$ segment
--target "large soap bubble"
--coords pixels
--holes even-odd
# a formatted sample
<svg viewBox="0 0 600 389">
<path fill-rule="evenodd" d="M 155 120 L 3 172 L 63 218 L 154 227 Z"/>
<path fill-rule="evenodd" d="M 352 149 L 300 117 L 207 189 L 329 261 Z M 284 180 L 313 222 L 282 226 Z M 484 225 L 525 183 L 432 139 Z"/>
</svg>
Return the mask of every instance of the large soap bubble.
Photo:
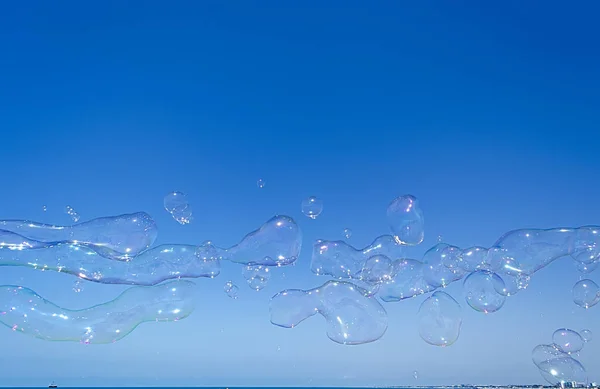
<svg viewBox="0 0 600 389">
<path fill-rule="evenodd" d="M 432 345 L 439 346 L 450 346 L 458 340 L 462 323 L 462 315 L 460 306 L 457 301 L 445 292 L 436 291 L 422 303 L 419 309 L 418 315 L 419 327 L 419 334 L 424 341 Z"/>
<path fill-rule="evenodd" d="M 579 306 L 583 308 L 589 308 L 597 304 L 600 300 L 600 288 L 593 280 L 585 279 L 580 281 L 575 284 L 572 291 L 573 299 L 574 303 Z"/>
<path fill-rule="evenodd" d="M 281 291 L 272 297 L 270 306 L 271 318 L 271 323 L 277 326 L 288 328 L 293 328 L 306 319 L 318 313 L 326 319 L 327 325 L 327 336 L 336 343 L 352 345 L 372 342 L 382 337 L 387 330 L 388 322 L 387 312 L 375 298 L 367 297 L 364 290 L 349 282 L 337 281 L 329 281 L 320 287 L 309 290 L 302 290 L 294 289 Z"/>
<path fill-rule="evenodd" d="M 149 287 L 134 287 L 127 290 L 114 300 L 82 310 L 70 310 L 60 307 L 38 295 L 32 290 L 24 287 L 7 285 L 0 287 L 0 322 L 15 331 L 48 341 L 70 341 L 95 344 L 116 342 L 131 333 L 140 323 L 155 321 L 176 321 L 186 318 L 194 309 L 193 291 L 195 284 L 189 281 L 172 281 L 161 285 Z"/>
<path fill-rule="evenodd" d="M 496 274 L 488 271 L 476 271 L 467 276 L 464 281 L 463 286 L 465 294 L 465 299 L 470 307 L 479 312 L 490 313 L 498 311 L 504 304 L 507 297 L 497 292 L 498 289 L 502 290 L 504 287 L 504 281 Z"/>
<path fill-rule="evenodd" d="M 85 246 L 104 257 L 117 260 L 129 260 L 147 249 L 155 242 L 158 232 L 155 221 L 147 213 L 140 212 L 131 214 L 98 218 L 69 226 L 61 226 L 45 224 L 26 220 L 6 220 L 0 221 L 0 235 L 9 236 L 6 232 L 15 234 L 1 246 L 18 250 L 33 248 L 41 248 L 58 245 L 62 243 L 75 243 L 81 246 Z"/>
<path fill-rule="evenodd" d="M 584 341 L 580 335 L 580 334 L 573 330 L 564 328 L 562 328 L 555 331 L 553 335 L 553 341 L 556 348 L 565 353 L 571 354 L 580 351 L 584 346 Z"/>
<path fill-rule="evenodd" d="M 199 247 L 189 245 L 175 244 L 158 246 L 146 251 L 129 261 L 112 261 L 101 256 L 88 247 L 74 244 L 60 244 L 43 248 L 23 249 L 11 248 L 15 242 L 23 241 L 22 237 L 6 231 L 0 231 L 0 241 L 13 242 L 8 246 L 0 246 L 0 266 L 25 266 L 40 270 L 56 271 L 74 275 L 93 282 L 109 284 L 155 285 L 166 280 L 180 278 L 216 277 L 220 272 L 220 261 L 225 260 L 246 265 L 279 266 L 295 263 L 301 248 L 301 233 L 296 223 L 291 218 L 284 216 L 275 216 L 257 230 L 246 235 L 240 243 L 228 249 L 222 249 L 207 243 Z"/>
<path fill-rule="evenodd" d="M 393 236 L 399 244 L 412 246 L 420 244 L 424 239 L 424 217 L 417 198 L 411 195 L 403 195 L 393 200 L 389 205 L 387 209 L 387 219 Z"/>
</svg>

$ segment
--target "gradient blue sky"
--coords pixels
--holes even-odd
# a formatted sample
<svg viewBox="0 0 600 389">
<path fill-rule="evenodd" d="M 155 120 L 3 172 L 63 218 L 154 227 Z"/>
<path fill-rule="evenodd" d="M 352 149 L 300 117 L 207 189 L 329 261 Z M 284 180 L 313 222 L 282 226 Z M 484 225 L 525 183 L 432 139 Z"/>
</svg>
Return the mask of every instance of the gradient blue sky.
<svg viewBox="0 0 600 389">
<path fill-rule="evenodd" d="M 600 73 L 598 2 L 541 1 L 466 2 L 269 1 L 201 2 L 117 1 L 2 2 L 0 8 L 0 162 L 4 168 L 0 218 L 24 218 L 55 223 L 70 223 L 63 207 L 71 204 L 84 219 L 143 210 L 153 214 L 160 226 L 158 243 L 200 243 L 208 238 L 220 246 L 231 245 L 277 213 L 295 217 L 304 232 L 305 249 L 296 267 L 280 272 L 263 291 L 256 293 L 243 284 L 240 267 L 230 266 L 215 280 L 199 280 L 199 307 L 192 317 L 178 323 L 148 323 L 117 344 L 98 346 L 45 342 L 0 329 L 2 385 L 47 385 L 51 379 L 62 385 L 415 385 L 462 383 L 522 383 L 543 382 L 530 358 L 532 347 L 549 342 L 556 327 L 589 328 L 597 335 L 580 356 L 595 380 L 600 380 L 600 307 L 585 312 L 571 302 L 570 288 L 580 278 L 571 260 L 560 260 L 537 274 L 526 291 L 508 300 L 503 310 L 487 316 L 467 309 L 458 284 L 448 289 L 463 305 L 464 323 L 460 341 L 445 350 L 425 344 L 417 335 L 416 312 L 423 298 L 385 305 L 391 318 L 388 333 L 378 342 L 360 346 L 339 346 L 326 338 L 323 318 L 316 317 L 289 331 L 269 324 L 268 298 L 285 287 L 310 288 L 326 281 L 309 273 L 310 246 L 316 238 L 339 239 L 345 226 L 353 229 L 352 244 L 362 246 L 387 231 L 385 207 L 396 196 L 409 192 L 420 198 L 426 217 L 426 241 L 411 254 L 420 255 L 442 235 L 447 242 L 462 246 L 491 244 L 503 233 L 514 228 L 599 225 Z M 124 288 L 86 284 L 80 294 L 72 292 L 73 277 L 3 267 L 0 282 L 24 284 L 64 307 L 80 308 L 114 298 Z M 175 189 L 188 193 L 196 214 L 193 224 L 180 227 L 162 208 L 163 195 Z M 323 215 L 314 221 L 300 214 L 300 201 L 311 194 L 324 199 Z M 228 278 L 240 285 L 240 300 L 230 300 L 222 290 Z M 260 177 L 268 183 L 262 191 L 255 184 Z"/>
</svg>

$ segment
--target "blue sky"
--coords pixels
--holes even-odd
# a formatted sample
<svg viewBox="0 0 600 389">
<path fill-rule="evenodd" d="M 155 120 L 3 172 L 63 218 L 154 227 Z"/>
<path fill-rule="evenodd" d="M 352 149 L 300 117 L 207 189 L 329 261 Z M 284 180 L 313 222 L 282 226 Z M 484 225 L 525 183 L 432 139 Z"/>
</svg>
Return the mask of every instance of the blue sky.
<svg viewBox="0 0 600 389">
<path fill-rule="evenodd" d="M 543 382 L 530 358 L 533 346 L 550 342 L 555 328 L 588 328 L 600 336 L 600 307 L 584 312 L 571 302 L 570 288 L 580 278 L 571 260 L 560 260 L 537 274 L 526 291 L 510 299 L 500 311 L 486 316 L 467 308 L 458 283 L 447 289 L 463 305 L 464 323 L 459 342 L 443 350 L 426 344 L 417 336 L 416 313 L 423 298 L 385 305 L 391 325 L 381 341 L 361 346 L 340 346 L 327 339 L 323 319 L 316 316 L 289 331 L 269 324 L 268 299 L 283 288 L 309 288 L 327 281 L 309 273 L 310 247 L 316 239 L 340 239 L 346 226 L 354 231 L 349 243 L 361 247 L 388 231 L 385 216 L 386 205 L 396 196 L 410 192 L 420 199 L 426 217 L 426 239 L 410 253 L 419 257 L 439 236 L 457 246 L 490 245 L 504 232 L 517 228 L 600 224 L 598 208 L 600 54 L 597 50 L 599 5 L 588 0 L 567 6 L 559 2 L 412 2 L 307 1 L 219 2 L 34 2 L 0 4 L 0 161 L 5 168 L 0 218 L 24 218 L 53 223 L 70 223 L 63 207 L 71 204 L 84 219 L 138 211 L 151 212 L 160 227 L 158 242 L 199 244 L 208 238 L 221 247 L 233 244 L 277 213 L 294 217 L 303 229 L 305 248 L 296 266 L 281 272 L 258 294 L 244 285 L 240 267 L 227 266 L 216 280 L 199 280 L 198 307 L 192 317 L 178 323 L 148 323 L 117 344 L 102 346 L 49 343 L 2 330 L 0 336 L 5 355 L 0 370 L 5 385 L 45 385 L 52 379 L 63 385 L 416 385 L 459 383 L 520 383 Z M 72 276 L 3 267 L 0 282 L 26 285 L 59 305 L 78 309 L 115 298 L 123 287 L 85 284 L 82 293 L 74 293 Z M 187 193 L 196 213 L 194 223 L 181 227 L 161 208 L 164 195 L 173 189 Z M 311 194 L 324 199 L 324 212 L 316 221 L 300 214 L 300 202 Z M 591 373 L 600 363 L 599 343 L 591 342 L 580 357 Z M 229 278 L 240 286 L 240 299 L 231 301 L 222 290 Z M 267 182 L 262 190 L 255 185 L 260 177 Z"/>
</svg>

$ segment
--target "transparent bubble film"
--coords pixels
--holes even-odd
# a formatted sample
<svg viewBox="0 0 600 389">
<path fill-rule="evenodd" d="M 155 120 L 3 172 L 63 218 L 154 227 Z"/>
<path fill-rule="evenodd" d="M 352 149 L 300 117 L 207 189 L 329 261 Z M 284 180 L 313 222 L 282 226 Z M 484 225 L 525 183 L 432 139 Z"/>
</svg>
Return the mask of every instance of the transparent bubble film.
<svg viewBox="0 0 600 389">
<path fill-rule="evenodd" d="M 513 302 L 512 296 L 526 290 L 537 272 L 563 256 L 572 262 L 576 278 L 568 282 L 572 292 L 573 309 L 585 312 L 600 303 L 600 289 L 592 274 L 600 264 L 600 227 L 586 226 L 575 228 L 523 229 L 508 231 L 489 246 L 458 246 L 445 242 L 437 232 L 426 239 L 424 213 L 418 198 L 408 194 L 397 197 L 382 210 L 383 232 L 389 234 L 379 236 L 366 246 L 353 247 L 349 242 L 360 239 L 360 226 L 355 226 L 357 234 L 340 223 L 333 232 L 333 240 L 317 239 L 299 261 L 304 237 L 299 225 L 291 216 L 274 216 L 229 247 L 220 247 L 209 241 L 200 244 L 164 243 L 157 245 L 158 227 L 153 218 L 144 212 L 103 217 L 81 222 L 78 213 L 68 207 L 73 224 L 64 226 L 21 220 L 0 220 L 0 266 L 23 267 L 39 271 L 63 273 L 72 276 L 67 288 L 80 295 L 85 294 L 88 283 L 126 285 L 131 286 L 113 300 L 84 309 L 67 309 L 37 294 L 33 288 L 16 285 L 0 286 L 0 321 L 11 330 L 47 341 L 69 341 L 90 344 L 113 343 L 130 334 L 139 324 L 151 321 L 175 322 L 191 315 L 195 307 L 197 282 L 208 288 L 219 288 L 219 296 L 235 307 L 243 306 L 251 294 L 268 302 L 271 325 L 290 330 L 311 317 L 329 340 L 342 345 L 362 345 L 380 340 L 395 323 L 388 323 L 387 309 L 398 309 L 397 303 L 416 298 L 415 310 L 406 319 L 416 323 L 414 337 L 431 349 L 450 347 L 460 341 L 462 328 L 472 313 L 493 321 L 505 306 Z M 568 382 L 587 384 L 589 376 L 579 357 L 593 339 L 590 329 L 557 328 L 542 345 L 532 344 L 532 361 L 542 378 L 552 385 Z M 164 196 L 163 207 L 178 224 L 187 226 L 192 220 L 192 209 L 186 193 L 174 191 Z M 297 214 L 301 225 L 310 230 L 325 218 L 322 199 L 312 196 L 302 200 Z M 298 265 L 317 283 L 309 284 L 307 278 L 278 277 L 279 267 Z M 228 277 L 220 281 L 193 281 L 189 279 L 210 279 Z M 257 188 L 265 189 L 265 180 L 257 179 Z M 230 265 L 237 269 L 237 273 L 225 274 Z M 178 226 L 167 217 L 173 228 L 192 228 Z M 302 330 L 289 331 L 289 337 Z M 297 279 L 303 283 L 291 285 Z"/>
</svg>

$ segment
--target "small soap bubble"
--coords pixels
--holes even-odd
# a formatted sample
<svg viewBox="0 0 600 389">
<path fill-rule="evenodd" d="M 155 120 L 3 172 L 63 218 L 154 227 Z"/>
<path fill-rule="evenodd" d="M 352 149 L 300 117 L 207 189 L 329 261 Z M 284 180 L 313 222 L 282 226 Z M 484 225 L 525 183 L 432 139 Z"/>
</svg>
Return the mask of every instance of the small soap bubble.
<svg viewBox="0 0 600 389">
<path fill-rule="evenodd" d="M 421 305 L 418 312 L 419 334 L 424 341 L 432 345 L 445 347 L 453 344 L 458 340 L 462 323 L 462 315 L 460 306 L 457 301 L 445 292 L 438 291 L 434 293 L 424 301 Z"/>
<path fill-rule="evenodd" d="M 47 207 L 45 204 L 42 208 L 43 212 L 46 212 L 47 211 Z"/>
<path fill-rule="evenodd" d="M 258 178 L 257 183 L 258 188 L 264 188 L 265 186 L 265 181 L 263 179 L 259 179 Z"/>
<path fill-rule="evenodd" d="M 80 216 L 79 215 L 71 206 L 67 205 L 65 209 L 66 212 L 71 218 L 75 223 L 79 221 L 80 220 Z"/>
<path fill-rule="evenodd" d="M 442 243 L 443 239 L 442 235 L 438 235 L 436 241 L 438 243 Z"/>
<path fill-rule="evenodd" d="M 404 195 L 393 200 L 389 205 L 387 209 L 387 218 L 390 229 L 396 241 L 400 244 L 411 246 L 420 244 L 424 239 L 424 217 L 417 198 L 411 195 Z"/>
<path fill-rule="evenodd" d="M 485 313 L 490 313 L 498 311 L 504 304 L 507 297 L 497 292 L 497 290 L 504 290 L 504 282 L 497 274 L 487 271 L 477 271 L 470 274 L 464 281 L 463 286 L 465 293 L 465 299 L 470 307 L 477 311 Z"/>
<path fill-rule="evenodd" d="M 238 298 L 238 294 L 239 288 L 231 281 L 227 281 L 224 287 L 224 291 L 228 296 L 229 297 L 233 299 L 237 299 Z"/>
<path fill-rule="evenodd" d="M 187 199 L 187 196 L 183 193 L 178 191 L 174 191 L 167 194 L 164 198 L 164 206 L 165 210 L 170 213 L 175 220 L 182 225 L 191 223 L 192 217 L 192 208 Z"/>
<path fill-rule="evenodd" d="M 414 370 L 416 371 L 413 371 L 413 376 L 415 380 L 418 380 L 419 376 L 418 371 Z"/>
<path fill-rule="evenodd" d="M 345 228 L 343 232 L 344 235 L 346 239 L 349 239 L 352 235 L 352 230 L 348 228 Z"/>
<path fill-rule="evenodd" d="M 323 208 L 323 202 L 319 199 L 314 196 L 312 196 L 302 201 L 301 206 L 302 213 L 308 217 L 312 219 L 316 219 L 322 212 Z"/>
<path fill-rule="evenodd" d="M 78 280 L 73 284 L 73 288 L 72 288 L 75 293 L 81 293 L 79 292 L 83 291 L 83 285 L 81 281 L 79 280 Z"/>
<path fill-rule="evenodd" d="M 589 342 L 592 340 L 593 336 L 591 331 L 587 329 L 584 329 L 579 332 L 579 333 L 584 342 Z"/>
<path fill-rule="evenodd" d="M 575 284 L 572 291 L 574 303 L 579 306 L 586 309 L 591 307 L 597 304 L 600 300 L 600 289 L 598 285 L 593 281 L 589 279 L 585 279 L 580 281 Z"/>
<path fill-rule="evenodd" d="M 581 350 L 584 346 L 584 341 L 580 335 L 580 334 L 573 330 L 564 328 L 562 328 L 555 331 L 553 335 L 553 342 L 556 348 L 561 351 L 569 354 L 577 352 Z"/>
</svg>

